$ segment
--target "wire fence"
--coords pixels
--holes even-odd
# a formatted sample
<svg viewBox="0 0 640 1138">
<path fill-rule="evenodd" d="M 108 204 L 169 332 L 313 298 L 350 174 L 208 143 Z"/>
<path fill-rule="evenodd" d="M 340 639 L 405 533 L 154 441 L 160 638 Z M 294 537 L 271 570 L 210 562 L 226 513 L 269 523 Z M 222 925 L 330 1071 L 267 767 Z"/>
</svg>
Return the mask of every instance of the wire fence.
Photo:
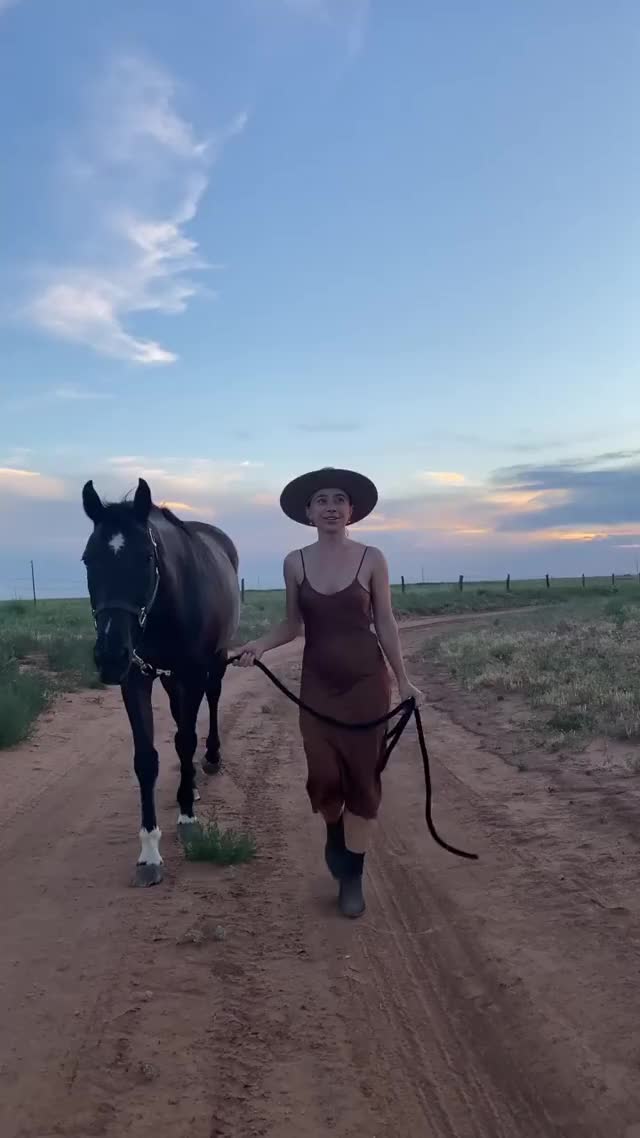
<svg viewBox="0 0 640 1138">
<path fill-rule="evenodd" d="M 640 590 L 640 574 L 613 572 L 607 575 L 580 575 L 573 577 L 555 577 L 551 575 L 540 577 L 513 577 L 508 573 L 498 579 L 491 580 L 469 577 L 462 574 L 451 580 L 426 580 L 422 574 L 418 580 L 409 575 L 402 575 L 394 580 L 394 587 L 404 592 L 417 590 L 426 591 L 456 590 L 460 591 L 485 589 L 491 591 L 504 590 L 581 588 L 585 590 L 609 588 L 616 589 L 635 586 Z M 88 596 L 85 576 L 81 573 L 73 575 L 39 574 L 37 563 L 29 563 L 23 575 L 0 575 L 0 600 L 38 601 L 51 600 L 84 599 Z M 242 595 L 257 592 L 277 592 L 281 590 L 280 586 L 270 586 L 257 576 L 242 578 Z"/>
</svg>

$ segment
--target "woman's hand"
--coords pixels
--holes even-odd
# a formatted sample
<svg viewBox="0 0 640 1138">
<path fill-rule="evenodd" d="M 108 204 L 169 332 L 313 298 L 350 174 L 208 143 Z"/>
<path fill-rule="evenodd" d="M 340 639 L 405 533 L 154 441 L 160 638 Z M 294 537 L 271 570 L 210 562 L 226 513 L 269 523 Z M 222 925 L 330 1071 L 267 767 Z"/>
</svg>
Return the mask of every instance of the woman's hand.
<svg viewBox="0 0 640 1138">
<path fill-rule="evenodd" d="M 260 660 L 264 652 L 264 648 L 262 644 L 259 640 L 249 642 L 232 653 L 234 654 L 233 665 L 240 667 L 250 667 L 254 665 L 257 660 Z"/>
<path fill-rule="evenodd" d="M 414 699 L 417 705 L 423 700 L 423 693 L 406 678 L 398 684 L 400 699 L 403 702 Z"/>
</svg>

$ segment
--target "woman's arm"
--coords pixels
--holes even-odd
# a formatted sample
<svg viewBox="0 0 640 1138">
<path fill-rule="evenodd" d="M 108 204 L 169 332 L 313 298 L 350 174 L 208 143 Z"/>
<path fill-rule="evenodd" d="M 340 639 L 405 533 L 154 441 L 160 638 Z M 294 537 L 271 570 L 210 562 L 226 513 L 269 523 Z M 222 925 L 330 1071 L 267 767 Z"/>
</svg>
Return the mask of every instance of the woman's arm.
<svg viewBox="0 0 640 1138">
<path fill-rule="evenodd" d="M 397 623 L 393 612 L 387 562 L 382 552 L 376 549 L 369 549 L 372 559 L 371 590 L 375 629 L 382 648 L 396 679 L 401 700 L 420 697 L 421 693 L 411 683 L 407 675 L 401 648 Z"/>
<path fill-rule="evenodd" d="M 251 666 L 266 652 L 293 641 L 302 634 L 303 624 L 298 602 L 298 588 L 296 558 L 296 553 L 290 553 L 286 558 L 284 564 L 284 575 L 286 591 L 286 614 L 285 619 L 276 625 L 261 637 L 248 643 L 238 650 L 238 658 L 237 663 L 241 666 Z"/>
</svg>

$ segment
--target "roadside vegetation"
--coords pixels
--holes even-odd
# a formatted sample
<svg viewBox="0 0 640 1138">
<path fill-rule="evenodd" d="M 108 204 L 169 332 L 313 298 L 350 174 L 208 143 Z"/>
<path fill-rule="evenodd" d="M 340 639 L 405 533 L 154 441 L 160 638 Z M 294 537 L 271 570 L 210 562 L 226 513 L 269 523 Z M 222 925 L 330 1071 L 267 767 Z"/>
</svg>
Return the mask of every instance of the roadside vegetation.
<svg viewBox="0 0 640 1138">
<path fill-rule="evenodd" d="M 498 693 L 521 695 L 531 710 L 531 720 L 543 724 L 549 745 L 583 744 L 596 735 L 622 740 L 640 740 L 640 684 L 637 677 L 640 660 L 640 589 L 570 602 L 559 611 L 546 609 L 505 619 L 496 617 L 491 627 L 468 629 L 438 639 L 437 654 L 455 680 L 466 690 L 490 689 Z"/>
<path fill-rule="evenodd" d="M 561 654 L 606 657 L 606 669 L 614 669 L 617 688 L 615 714 L 612 694 L 604 696 L 600 682 L 600 705 L 586 686 L 585 674 L 597 668 L 592 658 L 582 668 L 582 679 L 572 688 L 562 681 L 563 701 L 556 709 L 560 721 L 570 724 L 608 723 L 607 731 L 630 735 L 640 721 L 622 659 L 613 659 L 623 640 L 630 667 L 633 641 L 639 629 L 640 584 L 623 580 L 614 587 L 604 579 L 589 582 L 586 591 L 579 580 L 555 582 L 547 589 L 545 582 L 511 583 L 509 592 L 504 582 L 458 586 L 430 584 L 393 588 L 393 602 L 398 619 L 471 613 L 505 613 L 517 608 L 545 609 L 541 624 L 514 626 L 510 617 L 509 627 L 485 632 L 476 627 L 443 643 L 444 657 L 461 682 L 469 686 L 495 683 L 511 690 L 528 691 L 539 706 L 547 697 L 543 679 L 526 684 L 525 676 L 545 676 L 553 687 L 555 673 L 565 675 L 567 662 Z M 101 687 L 93 663 L 94 631 L 87 599 L 31 602 L 21 601 L 0 602 L 0 748 L 9 747 L 27 738 L 36 719 L 59 692 Z M 237 643 L 257 637 L 284 614 L 284 593 L 277 590 L 246 592 Z M 550 633 L 548 621 L 555 619 L 561 605 L 566 633 Z M 589 631 L 578 614 L 584 610 L 591 614 Z M 597 629 L 592 628 L 597 610 Z"/>
</svg>

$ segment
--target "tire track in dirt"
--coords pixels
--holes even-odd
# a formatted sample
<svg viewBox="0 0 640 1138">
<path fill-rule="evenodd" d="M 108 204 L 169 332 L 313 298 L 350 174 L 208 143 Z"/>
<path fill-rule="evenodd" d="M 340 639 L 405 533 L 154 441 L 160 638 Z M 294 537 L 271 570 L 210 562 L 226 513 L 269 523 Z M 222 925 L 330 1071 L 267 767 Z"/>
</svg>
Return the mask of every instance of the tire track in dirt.
<svg viewBox="0 0 640 1138">
<path fill-rule="evenodd" d="M 519 775 L 448 716 L 440 704 L 425 709 L 434 767 L 436 824 L 446 836 L 481 853 L 481 863 L 472 866 L 445 856 L 427 838 L 423 815 L 423 788 L 415 738 L 410 727 L 386 771 L 383 812 L 370 858 L 367 916 L 359 923 L 342 922 L 322 859 L 323 826 L 308 813 L 296 711 L 257 674 L 234 670 L 225 681 L 222 710 L 223 773 L 209 781 L 200 775 L 201 813 L 254 832 L 260 849 L 255 863 L 227 870 L 185 862 L 174 835 L 176 776 L 172 725 L 163 696 L 156 695 L 161 774 L 157 795 L 167 876 L 161 888 L 137 893 L 127 887 L 137 852 L 137 797 L 127 723 L 116 693 L 65 702 L 41 728 L 33 745 L 7 755 L 8 810 L 2 806 L 0 996 L 8 1011 L 0 1025 L 0 1132 L 4 1138 L 176 1138 L 319 1138 L 333 1132 L 347 1138 L 630 1138 L 639 1119 L 637 1000 L 629 985 L 637 974 L 638 929 L 629 902 L 632 866 L 608 894 L 630 910 L 614 927 L 599 928 L 600 905 L 586 900 L 590 858 L 576 840 L 585 819 L 540 788 L 545 776 Z M 274 670 L 295 688 L 300 659 L 296 648 L 274 655 Z M 599 847 L 597 898 L 605 898 L 614 860 Z M 429 621 L 402 634 L 410 646 L 420 644 Z M 556 867 L 564 860 L 568 868 L 561 883 Z"/>
</svg>

